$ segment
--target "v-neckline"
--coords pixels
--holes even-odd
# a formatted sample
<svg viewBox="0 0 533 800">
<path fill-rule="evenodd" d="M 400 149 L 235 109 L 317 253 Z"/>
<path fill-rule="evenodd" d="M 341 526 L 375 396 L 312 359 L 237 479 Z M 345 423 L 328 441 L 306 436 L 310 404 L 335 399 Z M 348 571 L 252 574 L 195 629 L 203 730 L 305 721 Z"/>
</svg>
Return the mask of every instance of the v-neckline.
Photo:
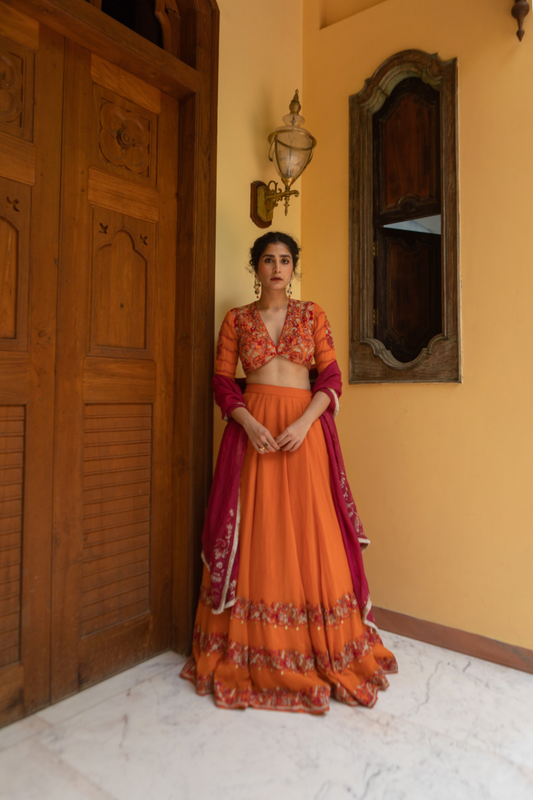
<svg viewBox="0 0 533 800">
<path fill-rule="evenodd" d="M 280 343 L 282 339 L 290 308 L 292 299 L 288 298 L 288 303 L 285 317 L 284 321 L 277 344 L 273 341 L 272 337 L 269 332 L 257 306 L 257 300 L 253 304 L 256 312 L 266 333 L 274 347 L 277 353 L 277 351 Z"/>
</svg>

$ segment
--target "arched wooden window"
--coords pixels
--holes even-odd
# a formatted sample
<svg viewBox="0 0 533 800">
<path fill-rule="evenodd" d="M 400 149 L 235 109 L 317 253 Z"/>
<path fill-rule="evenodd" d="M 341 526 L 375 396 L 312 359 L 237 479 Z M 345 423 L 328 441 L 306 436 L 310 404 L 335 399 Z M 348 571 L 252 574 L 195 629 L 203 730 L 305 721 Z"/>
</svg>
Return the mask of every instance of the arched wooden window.
<svg viewBox="0 0 533 800">
<path fill-rule="evenodd" d="M 436 56 L 417 51 L 404 51 L 387 60 L 366 83 L 363 90 L 350 98 L 351 242 L 351 383 L 461 381 L 459 323 L 456 97 L 456 61 L 443 62 Z"/>
</svg>

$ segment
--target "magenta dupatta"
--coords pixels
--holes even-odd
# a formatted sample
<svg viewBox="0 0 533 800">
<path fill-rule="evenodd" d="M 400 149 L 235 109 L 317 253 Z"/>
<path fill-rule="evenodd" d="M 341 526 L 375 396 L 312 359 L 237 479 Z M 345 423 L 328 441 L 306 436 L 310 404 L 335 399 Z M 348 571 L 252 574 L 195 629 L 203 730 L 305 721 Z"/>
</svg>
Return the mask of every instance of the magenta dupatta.
<svg viewBox="0 0 533 800">
<path fill-rule="evenodd" d="M 206 515 L 202 539 L 202 557 L 210 572 L 214 613 L 219 613 L 235 604 L 239 557 L 238 547 L 240 520 L 239 488 L 241 472 L 248 441 L 246 430 L 238 423 L 229 418 L 221 443 Z M 347 479 L 334 418 L 338 409 L 338 400 L 342 391 L 341 373 L 336 362 L 332 362 L 318 377 L 313 388 L 313 395 L 318 391 L 331 394 L 331 404 L 320 417 L 328 453 L 333 500 L 342 535 L 355 592 L 364 623 L 375 628 L 361 550 L 368 545 Z M 216 374 L 213 381 L 216 402 L 221 407 L 223 418 L 228 419 L 234 407 L 246 405 L 240 388 L 234 380 Z"/>
</svg>

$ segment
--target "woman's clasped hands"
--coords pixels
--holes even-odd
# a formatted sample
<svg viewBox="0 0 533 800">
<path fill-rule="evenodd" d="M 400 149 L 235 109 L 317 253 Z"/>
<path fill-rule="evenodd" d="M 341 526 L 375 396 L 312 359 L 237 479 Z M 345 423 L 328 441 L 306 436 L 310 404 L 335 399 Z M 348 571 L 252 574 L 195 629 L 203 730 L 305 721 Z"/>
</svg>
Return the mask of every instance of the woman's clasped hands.
<svg viewBox="0 0 533 800">
<path fill-rule="evenodd" d="M 272 453 L 279 451 L 290 452 L 296 451 L 302 444 L 309 430 L 309 426 L 303 419 L 298 419 L 277 436 L 273 437 L 269 430 L 255 420 L 251 420 L 245 426 L 247 434 L 252 445 L 257 452 L 261 454 Z"/>
</svg>

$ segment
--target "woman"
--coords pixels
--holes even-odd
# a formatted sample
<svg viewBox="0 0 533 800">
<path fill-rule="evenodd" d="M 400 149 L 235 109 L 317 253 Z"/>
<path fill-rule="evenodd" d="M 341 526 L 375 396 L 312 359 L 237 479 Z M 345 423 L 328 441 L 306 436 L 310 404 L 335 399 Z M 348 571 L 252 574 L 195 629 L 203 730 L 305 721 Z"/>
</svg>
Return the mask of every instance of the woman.
<svg viewBox="0 0 533 800">
<path fill-rule="evenodd" d="M 300 258 L 298 244 L 287 234 L 271 232 L 259 238 L 252 247 L 250 263 L 254 271 L 257 301 L 227 313 L 219 335 L 214 382 L 215 398 L 228 422 L 222 441 L 202 539 L 205 566 L 194 632 L 193 655 L 180 674 L 194 683 L 199 694 L 214 693 L 216 705 L 227 708 L 251 707 L 317 713 L 328 711 L 330 695 L 349 704 L 374 705 L 378 690 L 389 686 L 384 673 L 397 672 L 394 656 L 383 647 L 373 620 L 360 549 L 367 545 L 345 474 L 333 418 L 338 406 L 341 384 L 329 322 L 321 308 L 314 303 L 291 300 L 289 288 Z M 244 396 L 234 379 L 239 356 L 247 377 Z M 319 374 L 311 392 L 309 372 L 314 360 Z"/>
</svg>

